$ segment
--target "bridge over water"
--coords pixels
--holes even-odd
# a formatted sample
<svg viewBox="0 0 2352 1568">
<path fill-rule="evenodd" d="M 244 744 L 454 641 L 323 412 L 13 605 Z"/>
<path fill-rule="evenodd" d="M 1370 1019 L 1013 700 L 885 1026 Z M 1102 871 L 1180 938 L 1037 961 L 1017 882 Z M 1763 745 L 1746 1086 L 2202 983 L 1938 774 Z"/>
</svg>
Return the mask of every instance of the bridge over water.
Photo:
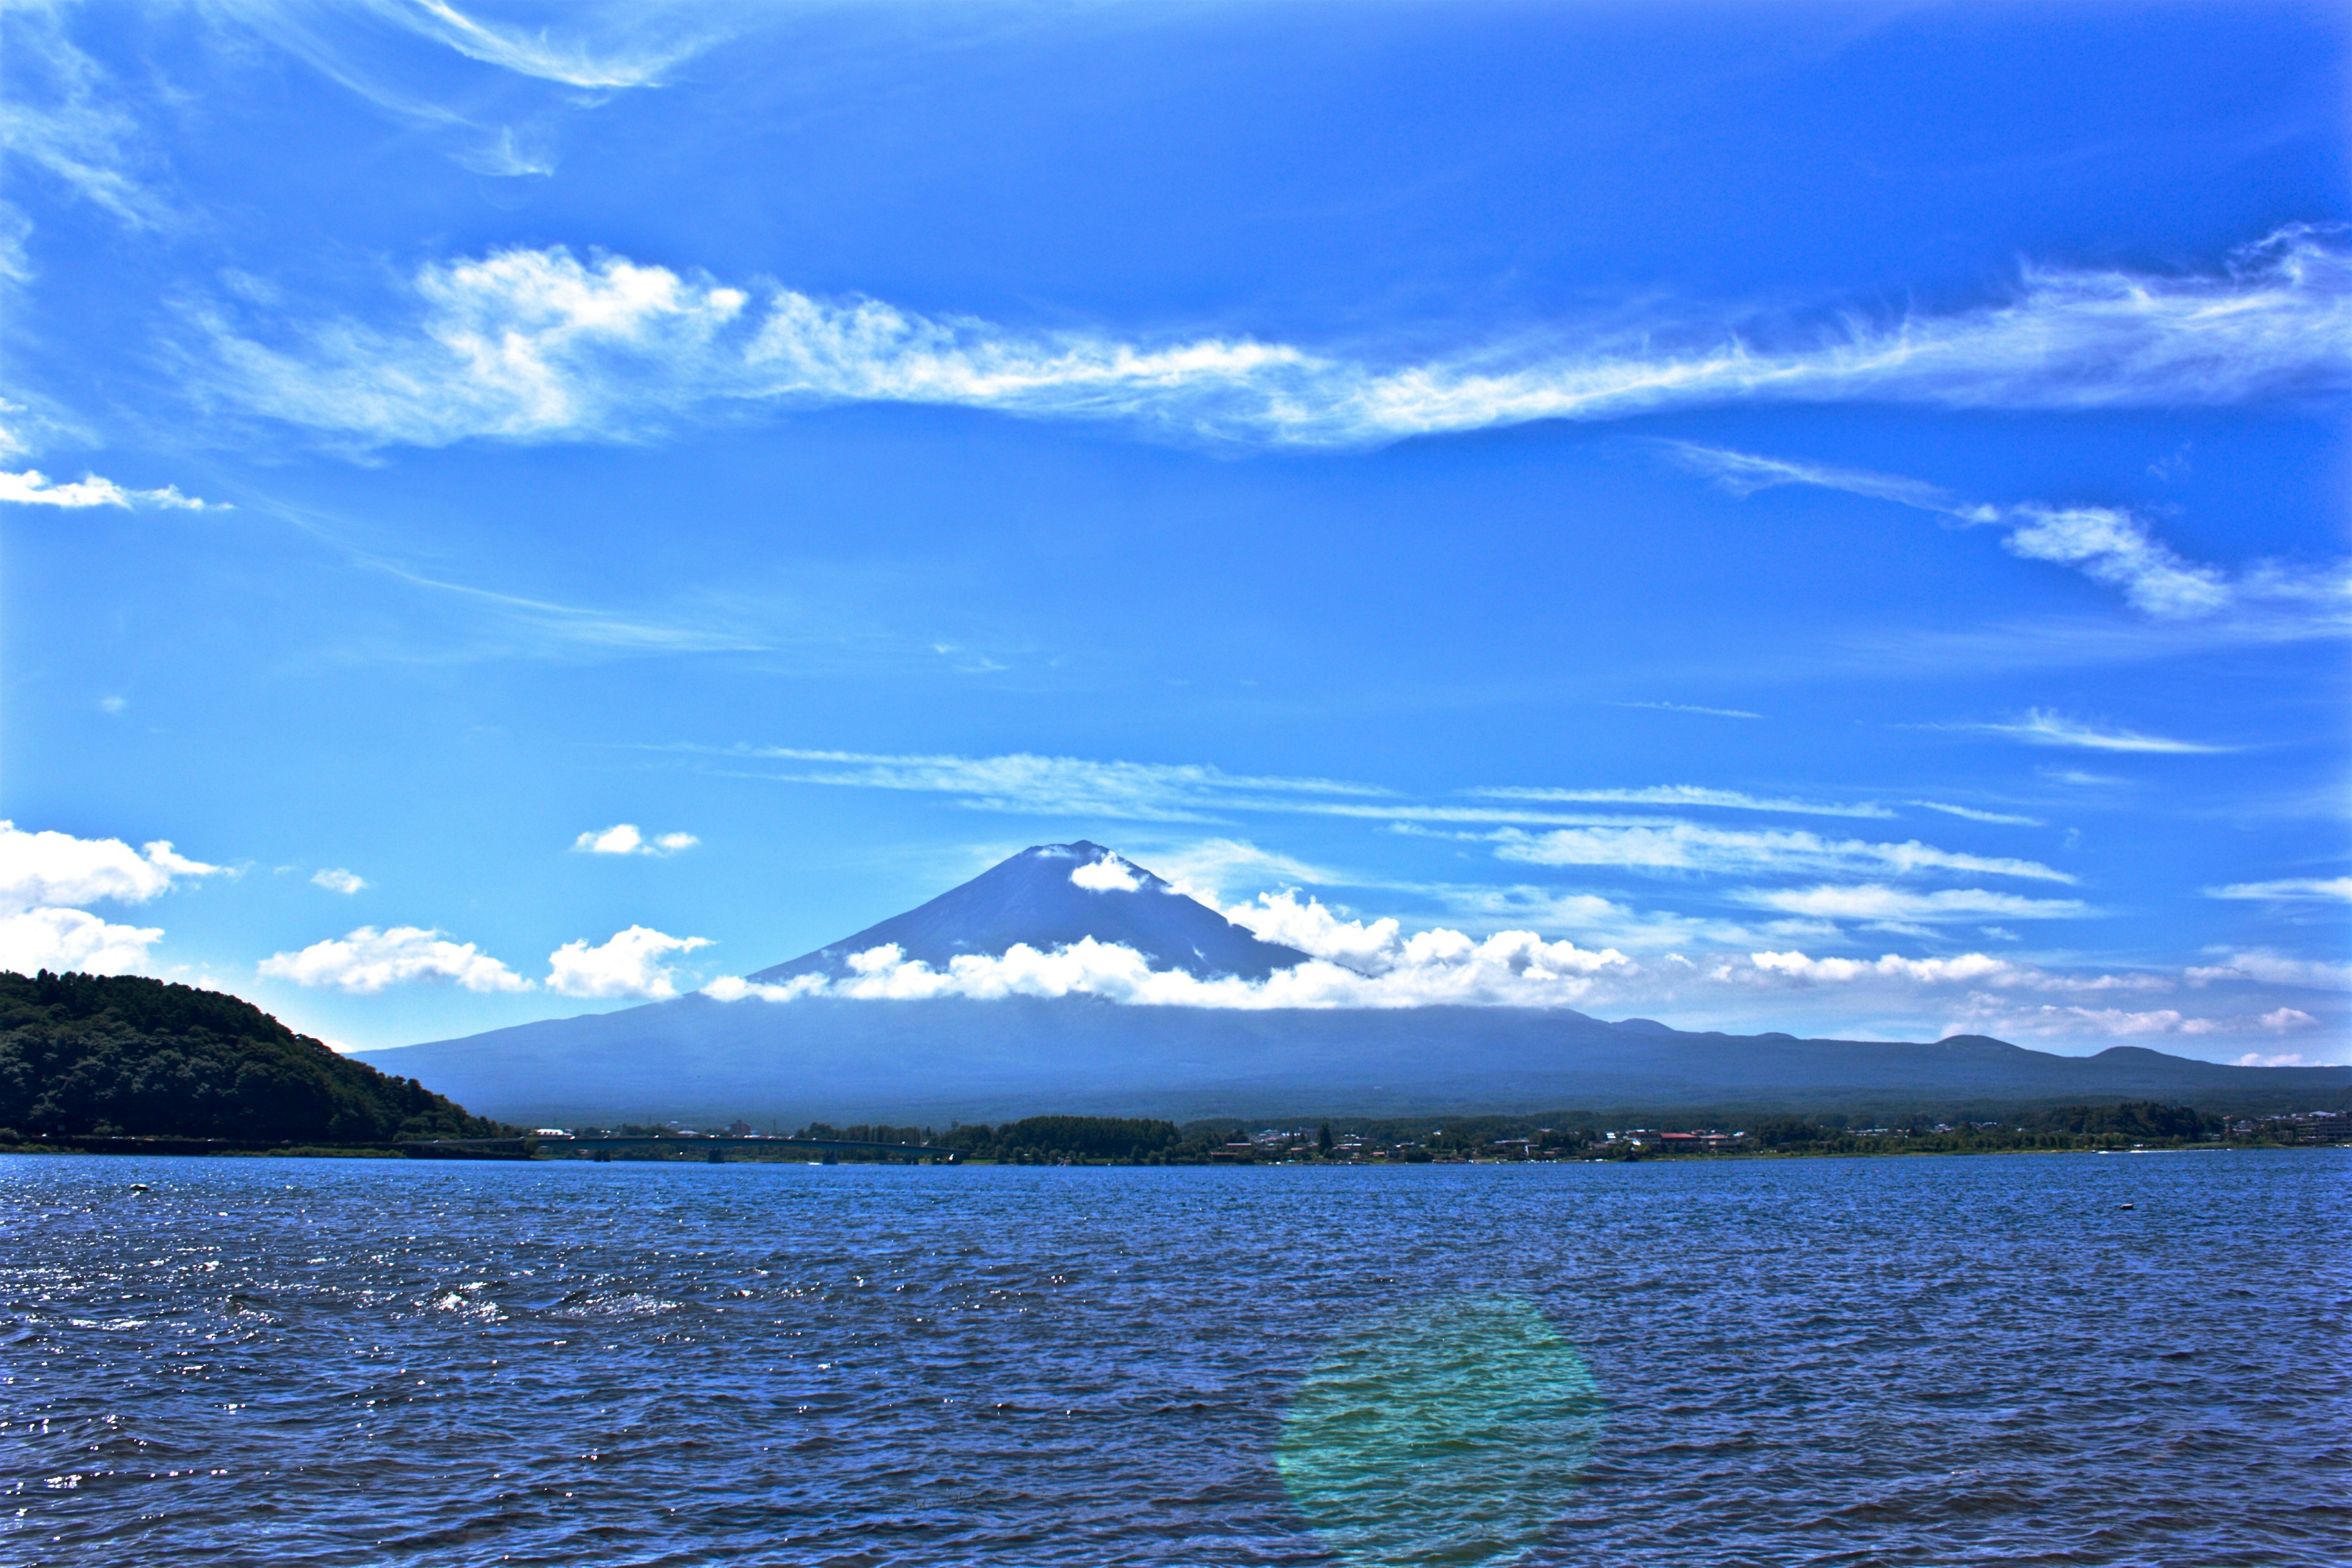
<svg viewBox="0 0 2352 1568">
<path fill-rule="evenodd" d="M 411 1157 L 436 1158 L 529 1157 L 532 1152 L 557 1158 L 625 1151 L 646 1151 L 724 1160 L 730 1152 L 748 1158 L 776 1159 L 806 1156 L 820 1162 L 829 1154 L 908 1162 L 961 1163 L 959 1152 L 931 1146 L 851 1140 L 746 1136 L 611 1135 L 415 1141 L 400 1145 Z"/>
</svg>

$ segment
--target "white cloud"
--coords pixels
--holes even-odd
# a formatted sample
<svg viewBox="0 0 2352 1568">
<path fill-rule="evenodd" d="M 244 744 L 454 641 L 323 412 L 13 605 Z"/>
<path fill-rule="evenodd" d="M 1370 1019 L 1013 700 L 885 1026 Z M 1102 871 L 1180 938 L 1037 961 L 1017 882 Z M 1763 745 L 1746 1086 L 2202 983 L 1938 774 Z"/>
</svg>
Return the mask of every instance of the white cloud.
<svg viewBox="0 0 2352 1568">
<path fill-rule="evenodd" d="M 2053 970 L 1982 952 L 1853 958 L 1782 949 L 1717 954 L 1696 963 L 1676 952 L 1640 960 L 1614 948 L 1551 941 L 1523 928 L 1480 938 L 1442 928 L 1407 934 L 1396 919 L 1349 917 L 1291 889 L 1226 906 L 1202 900 L 1262 937 L 1307 952 L 1307 961 L 1265 980 L 1201 979 L 1181 970 L 1154 970 L 1138 952 L 1089 939 L 1047 952 L 1019 944 L 1000 956 L 962 955 L 938 968 L 910 960 L 894 944 L 851 956 L 845 976 L 803 975 L 779 986 L 721 977 L 702 989 L 715 1000 L 786 1003 L 814 996 L 879 1002 L 926 998 L 1091 995 L 1126 1005 L 1247 1009 L 1404 1008 L 1434 1005 L 1561 1007 L 1630 1006 L 1686 1017 L 1691 1007 L 1710 1010 L 1733 1030 L 1759 1027 L 1757 997 L 1774 994 L 1783 1007 L 1815 991 L 1831 994 L 1837 1015 L 1851 1021 L 1861 1008 L 1915 1021 L 1892 1026 L 1892 1038 L 1927 1029 L 2053 1038 L 2226 1037 L 2305 1029 L 2310 1016 L 2290 1006 L 2206 1016 L 2177 1006 L 2103 1005 L 2103 997 L 2154 999 L 2180 986 L 2181 976 L 2153 971 Z M 1940 911 L 1965 899 L 2000 895 L 1927 895 Z"/>
<path fill-rule="evenodd" d="M 1392 917 L 1368 921 L 1340 919 L 1315 898 L 1301 905 L 1295 892 L 1286 889 L 1277 894 L 1260 893 L 1253 901 L 1229 906 L 1214 906 L 1226 919 L 1251 931 L 1263 941 L 1280 944 L 1360 973 L 1374 973 L 1394 968 L 1403 946 L 1400 922 Z"/>
<path fill-rule="evenodd" d="M 2009 962 L 1979 952 L 1944 959 L 1910 959 L 1889 953 L 1873 962 L 1832 957 L 1816 959 L 1800 952 L 1761 952 L 1750 954 L 1750 963 L 1762 973 L 1800 981 L 1846 984 L 1865 980 L 1892 979 L 1924 984 L 1979 984 L 2013 977 L 2024 972 Z"/>
<path fill-rule="evenodd" d="M 1450 912 L 1486 927 L 1563 931 L 1587 942 L 1644 952 L 1751 943 L 1759 934 L 1739 921 L 1657 910 L 1638 910 L 1596 894 L 1522 884 L 1509 886 L 1436 884 L 1416 889 L 1440 901 Z M 1836 937 L 1837 928 L 1823 922 L 1775 921 L 1766 927 L 1770 935 L 1783 939 Z"/>
<path fill-rule="evenodd" d="M 38 907 L 0 913 L 0 970 L 30 974 L 41 970 L 110 974 L 139 972 L 145 967 L 149 948 L 164 935 L 161 928 L 141 928 L 108 922 L 76 908 Z"/>
<path fill-rule="evenodd" d="M 665 856 L 695 847 L 700 842 L 696 836 L 682 832 L 665 833 L 648 840 L 635 825 L 622 823 L 604 829 L 583 832 L 575 838 L 573 851 L 603 855 L 631 855 Z"/>
<path fill-rule="evenodd" d="M 2296 1032 L 2318 1024 L 2311 1016 L 2288 1006 L 2258 1015 L 2201 1015 L 2170 1007 L 2139 1009 L 2054 1004 L 2032 1005 L 1990 994 L 1973 994 L 1947 1027 L 1951 1032 L 1972 1032 L 2015 1037 L 2136 1039 L 2174 1037 L 2192 1039 Z M 2239 1058 L 2238 1066 L 2298 1065 L 2298 1059 L 2256 1055 Z"/>
<path fill-rule="evenodd" d="M 2073 720 L 2053 712 L 2034 708 L 2021 721 L 2003 723 L 1987 722 L 1935 726 L 2010 736 L 2032 743 L 2118 752 L 2173 754 L 2204 754 L 2224 752 L 2232 748 L 2168 738 L 2115 727 L 2104 728 Z M 2091 781 L 2089 775 L 2081 775 L 2085 782 L 2114 782 L 2103 780 Z"/>
<path fill-rule="evenodd" d="M 824 974 L 812 973 L 797 976 L 782 984 L 771 984 L 748 981 L 739 976 L 719 976 L 700 988 L 700 994 L 719 1001 L 730 1003 L 751 999 L 774 1003 L 784 1003 L 824 993 L 829 989 L 831 980 Z"/>
<path fill-rule="evenodd" d="M 2215 567 L 2189 562 L 2150 534 L 2143 522 L 2120 509 L 2083 506 L 2062 508 L 2031 505 L 2011 510 L 2019 525 L 2003 540 L 2004 548 L 2021 557 L 2078 566 L 2094 580 L 2119 589 L 2135 607 L 2159 618 L 2190 618 L 2216 612 L 2230 604 L 2234 593 L 2225 574 Z"/>
<path fill-rule="evenodd" d="M 20 911 L 48 905 L 81 905 L 104 899 L 127 903 L 147 902 L 170 889 L 176 879 L 195 879 L 220 873 L 224 869 L 179 856 L 167 839 L 150 842 L 139 852 L 119 839 L 85 839 L 57 831 L 22 832 L 11 822 L 0 821 L 0 911 Z"/>
<path fill-rule="evenodd" d="M 347 869 L 333 868 L 317 870 L 310 879 L 314 885 L 340 894 L 350 895 L 355 894 L 369 886 L 365 879 Z"/>
<path fill-rule="evenodd" d="M 1134 866 L 1117 854 L 1107 851 L 1101 858 L 1074 869 L 1070 875 L 1070 881 L 1077 887 L 1092 891 L 1136 891 L 1142 886 Z"/>
<path fill-rule="evenodd" d="M 2352 900 L 2352 876 L 2328 879 L 2297 878 L 2234 884 L 2204 889 L 2204 896 L 2220 899 L 2290 901 L 2294 900 Z"/>
<path fill-rule="evenodd" d="M 1594 952 L 1522 931 L 1497 933 L 1480 942 L 1454 931 L 1421 931 L 1383 950 L 1387 967 L 1369 974 L 1315 958 L 1256 982 L 1230 977 L 1204 980 L 1181 970 L 1151 970 L 1146 958 L 1129 947 L 1102 944 L 1090 938 L 1047 953 L 1018 943 L 1001 956 L 960 955 L 942 971 L 907 958 L 895 943 L 851 957 L 851 975 L 835 981 L 808 975 L 788 987 L 763 986 L 730 979 L 704 988 L 718 999 L 786 1001 L 818 993 L 866 1000 L 1093 994 L 1125 1005 L 1245 1009 L 1292 1008 L 1395 1008 L 1438 1005 L 1560 1006 L 1587 999 L 1605 975 L 1634 971 L 1633 962 L 1616 951 Z"/>
<path fill-rule="evenodd" d="M 1532 835 L 1507 828 L 1496 835 L 1499 858 L 1552 866 L 1604 866 L 1717 872 L 1856 869 L 1905 875 L 1931 870 L 1957 871 L 2072 883 L 2075 878 L 2034 861 L 1947 851 L 1915 841 L 1895 844 L 1828 840 L 1804 830 L 1721 830 L 1685 821 L 1653 825 L 1580 826 Z"/>
<path fill-rule="evenodd" d="M 517 992 L 531 988 L 531 983 L 470 943 L 453 942 L 439 930 L 397 926 L 383 931 L 363 925 L 341 939 L 324 940 L 295 952 L 279 952 L 261 961 L 257 971 L 264 976 L 286 979 L 305 986 L 327 986 L 359 994 L 374 994 L 395 984 L 447 979 L 474 993 Z"/>
<path fill-rule="evenodd" d="M 0 501 L 74 509 L 104 506 L 129 508 L 137 505 L 200 510 L 231 510 L 223 503 L 211 503 L 184 495 L 173 486 L 144 490 L 125 489 L 109 479 L 92 475 L 65 485 L 53 482 L 37 469 L 27 469 L 19 474 L 0 470 Z"/>
<path fill-rule="evenodd" d="M 549 988 L 563 995 L 584 998 L 668 998 L 677 994 L 673 967 L 662 962 L 669 954 L 689 952 L 712 944 L 708 938 L 673 937 L 645 926 L 634 925 L 593 948 L 584 939 L 566 943 L 550 955 Z"/>
<path fill-rule="evenodd" d="M 1778 486 L 1801 485 L 1851 493 L 1925 510 L 1968 526 L 1994 525 L 2008 528 L 2002 547 L 2022 558 L 2069 565 L 2105 585 L 2118 589 L 2132 605 L 2157 620 L 2194 620 L 2239 605 L 2274 600 L 2320 605 L 2326 626 L 2342 630 L 2352 585 L 2342 565 L 2323 573 L 2292 572 L 2274 563 L 2261 563 L 2234 578 L 2219 567 L 2189 561 L 2155 536 L 2145 521 L 2121 507 L 2084 505 L 2059 506 L 2035 501 L 2002 506 L 1968 502 L 1934 485 L 1900 477 L 1783 459 L 1690 443 L 1665 444 L 1682 461 L 1712 476 L 1719 485 L 1741 496 Z"/>
<path fill-rule="evenodd" d="M 2230 1032 L 2231 1020 L 2188 1015 L 2172 1008 L 2133 1010 L 2047 1004 L 2028 1007 L 1978 997 L 1953 1026 L 1954 1032 L 1994 1033 L 2003 1036 L 2094 1036 L 2120 1038 L 2175 1036 L 2197 1037 Z"/>
<path fill-rule="evenodd" d="M 1977 921 L 1986 919 L 2058 919 L 2082 917 L 2092 912 L 2081 900 L 2027 898 L 1983 889 L 1963 889 L 1920 892 L 1874 884 L 1819 886 L 1808 889 L 1749 889 L 1738 895 L 1740 900 L 1752 906 L 1823 920 L 1928 924 Z"/>
<path fill-rule="evenodd" d="M 1896 814 L 1878 803 L 1832 803 L 1776 796 L 1759 796 L 1733 790 L 1682 784 L 1610 789 L 1578 789 L 1538 787 L 1490 787 L 1466 792 L 1484 798 L 1538 801 L 1652 805 L 1706 807 L 1782 814 L 1864 818 L 1891 818 Z"/>
<path fill-rule="evenodd" d="M 2243 1067 L 2297 1067 L 2324 1064 L 2311 1063 L 2302 1053 L 2285 1053 L 2276 1054 L 2247 1053 L 2236 1058 L 2232 1065 Z"/>
<path fill-rule="evenodd" d="M 376 444 L 439 445 L 481 436 L 531 440 L 631 438 L 709 405 L 887 402 L 982 407 L 1034 418 L 1131 421 L 1181 438 L 1317 447 L 1356 446 L 1539 420 L 1616 418 L 1656 409 L 1752 401 L 1881 402 L 1950 407 L 2068 408 L 2232 404 L 2352 382 L 2352 258 L 2309 227 L 2288 227 L 2236 255 L 2223 272 L 2191 277 L 2033 267 L 2007 300 L 1970 310 L 1844 326 L 1833 333 L 1652 323 L 1612 344 L 1574 324 L 1424 363 L 1373 364 L 1281 343 L 1213 337 L 1132 341 L 1086 332 L 1024 333 L 966 317 L 929 318 L 868 299 L 826 301 L 778 287 L 751 290 L 604 255 L 584 262 L 562 247 L 509 250 L 420 268 L 413 285 L 418 318 L 392 331 L 346 321 L 300 331 L 272 347 L 217 313 L 206 319 L 220 365 L 214 390 L 263 414 Z"/>
<path fill-rule="evenodd" d="M 2172 990 L 2173 980 L 2158 973 L 2053 971 L 1975 951 L 1952 956 L 1915 958 L 1888 952 L 1874 960 L 1812 956 L 1801 951 L 1765 951 L 1717 963 L 1708 974 L 1711 979 L 1744 984 L 1758 984 L 1906 992 L 1970 986 L 1998 991 L 2067 994 L 2149 993 Z"/>
</svg>

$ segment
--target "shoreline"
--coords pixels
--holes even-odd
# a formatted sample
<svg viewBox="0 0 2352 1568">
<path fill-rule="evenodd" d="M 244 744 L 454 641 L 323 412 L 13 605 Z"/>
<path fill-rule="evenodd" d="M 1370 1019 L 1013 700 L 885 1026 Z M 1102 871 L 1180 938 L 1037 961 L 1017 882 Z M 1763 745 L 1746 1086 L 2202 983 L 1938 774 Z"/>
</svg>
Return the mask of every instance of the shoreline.
<svg viewBox="0 0 2352 1568">
<path fill-rule="evenodd" d="M 296 1144 L 221 1140 L 228 1147 L 190 1148 L 197 1140 L 159 1139 L 152 1144 L 126 1138 L 104 1140 L 101 1147 L 81 1146 L 100 1140 L 0 1145 L 0 1156 L 119 1158 L 361 1160 L 520 1164 L 744 1165 L 1147 1169 L 1404 1169 L 1416 1167 L 1720 1164 L 1759 1161 L 1969 1158 L 2000 1155 L 2120 1155 L 2328 1151 L 2352 1144 L 2242 1141 L 2130 1146 L 2024 1146 L 1922 1149 L 1766 1149 L 1609 1157 L 1535 1158 L 1436 1156 L 1427 1159 L 999 1159 L 910 1147 L 899 1157 L 805 1158 L 799 1153 L 730 1152 L 720 1157 L 694 1150 L 688 1139 L 677 1153 L 620 1153 L 594 1159 L 584 1153 L 427 1151 L 405 1146 Z"/>
</svg>

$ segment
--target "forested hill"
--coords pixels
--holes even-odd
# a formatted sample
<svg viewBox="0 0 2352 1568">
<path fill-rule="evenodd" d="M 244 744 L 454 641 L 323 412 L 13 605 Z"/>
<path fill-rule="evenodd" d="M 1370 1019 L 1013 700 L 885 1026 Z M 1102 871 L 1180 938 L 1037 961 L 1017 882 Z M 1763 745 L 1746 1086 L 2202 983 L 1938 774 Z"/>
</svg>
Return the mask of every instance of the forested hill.
<svg viewBox="0 0 2352 1568">
<path fill-rule="evenodd" d="M 0 1142 L 49 1135 L 121 1134 L 381 1144 L 403 1138 L 491 1135 L 504 1130 L 408 1079 L 395 1078 L 337 1053 L 232 995 L 140 977 L 43 973 L 32 977 L 0 972 Z"/>
</svg>

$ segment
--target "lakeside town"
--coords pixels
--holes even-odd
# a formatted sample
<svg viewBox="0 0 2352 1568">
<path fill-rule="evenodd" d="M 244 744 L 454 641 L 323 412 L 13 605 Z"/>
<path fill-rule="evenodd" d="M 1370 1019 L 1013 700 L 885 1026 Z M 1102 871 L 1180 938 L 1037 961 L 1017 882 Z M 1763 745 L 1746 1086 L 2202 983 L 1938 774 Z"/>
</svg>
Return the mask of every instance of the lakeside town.
<svg viewBox="0 0 2352 1568">
<path fill-rule="evenodd" d="M 1852 1125 L 1834 1118 L 1766 1117 L 1738 1128 L 1512 1124 L 1507 1119 L 1476 1118 L 1409 1131 L 1390 1121 L 1336 1130 L 1330 1121 L 1288 1128 L 1076 1116 L 1039 1116 L 998 1125 L 954 1125 L 943 1132 L 922 1127 L 813 1122 L 792 1131 L 757 1129 L 746 1120 L 701 1128 L 683 1122 L 532 1130 L 529 1152 L 541 1158 L 758 1160 L 1005 1164 L 1335 1164 L 1584 1162 L 1748 1155 L 1952 1153 L 2041 1151 L 2291 1147 L 2352 1143 L 2352 1111 L 2310 1110 L 2258 1115 L 2218 1115 L 2183 1107 L 2126 1103 L 2117 1106 L 2077 1107 L 2004 1119 Z"/>
</svg>

